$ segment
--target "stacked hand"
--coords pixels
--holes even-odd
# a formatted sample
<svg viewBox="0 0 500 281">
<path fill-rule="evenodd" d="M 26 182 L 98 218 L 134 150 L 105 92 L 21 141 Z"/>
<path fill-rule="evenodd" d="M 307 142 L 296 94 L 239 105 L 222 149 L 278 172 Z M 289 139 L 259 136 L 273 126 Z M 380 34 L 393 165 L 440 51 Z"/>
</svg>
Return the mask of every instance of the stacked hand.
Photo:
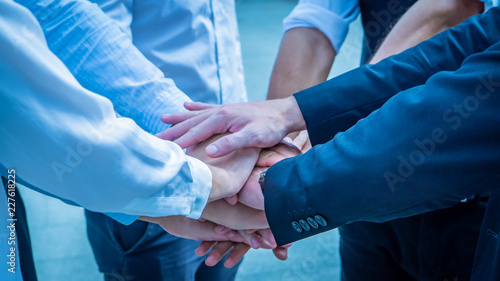
<svg viewBox="0 0 500 281">
<path fill-rule="evenodd" d="M 206 265 L 214 265 L 230 250 L 224 266 L 233 267 L 251 247 L 272 249 L 277 258 L 284 260 L 287 256 L 287 245 L 278 248 L 270 229 L 264 211 L 264 196 L 258 180 L 262 171 L 285 158 L 292 157 L 300 154 L 308 135 L 300 134 L 293 144 L 282 141 L 288 132 L 304 129 L 304 121 L 300 118 L 294 121 L 295 116 L 301 116 L 295 101 L 290 99 L 283 100 L 233 105 L 229 106 L 215 106 L 196 103 L 186 104 L 186 108 L 196 111 L 171 115 L 163 118 L 165 123 L 181 123 L 159 134 L 160 138 L 173 140 L 187 150 L 187 154 L 206 162 L 212 173 L 212 190 L 207 204 L 199 221 L 176 217 L 148 219 L 161 225 L 172 234 L 189 239 L 203 240 L 196 253 L 203 256 L 210 251 L 206 261 Z M 265 106 L 270 110 L 261 110 Z M 267 112 L 263 116 L 261 112 Z"/>
</svg>

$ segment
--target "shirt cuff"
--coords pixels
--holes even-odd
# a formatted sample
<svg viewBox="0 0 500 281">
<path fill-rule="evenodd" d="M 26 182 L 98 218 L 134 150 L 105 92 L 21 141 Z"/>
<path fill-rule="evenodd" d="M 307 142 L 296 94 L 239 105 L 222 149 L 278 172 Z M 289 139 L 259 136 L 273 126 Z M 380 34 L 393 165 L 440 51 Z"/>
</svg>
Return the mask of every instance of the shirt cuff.
<svg viewBox="0 0 500 281">
<path fill-rule="evenodd" d="M 349 24 L 356 18 L 359 13 L 359 7 L 353 7 L 355 11 L 343 16 L 338 14 L 318 5 L 310 3 L 299 3 L 290 14 L 283 21 L 284 32 L 294 28 L 304 27 L 309 28 L 315 28 L 321 31 L 330 41 L 337 53 L 339 50 L 347 35 Z"/>
<path fill-rule="evenodd" d="M 186 169 L 186 171 L 178 172 L 187 176 L 178 179 L 178 182 L 172 182 L 164 189 L 159 190 L 156 194 L 146 197 L 137 197 L 130 201 L 124 208 L 124 213 L 132 215 L 141 215 L 153 217 L 180 215 L 195 219 L 199 219 L 208 201 L 212 186 L 212 175 L 208 166 L 201 161 L 193 157 L 187 156 L 186 162 L 182 169 Z M 172 190 L 172 185 L 177 186 Z"/>
<path fill-rule="evenodd" d="M 171 88 L 171 92 L 158 95 L 151 102 L 151 106 L 146 110 L 147 114 L 145 117 L 145 130 L 152 134 L 156 134 L 165 130 L 169 128 L 171 125 L 163 123 L 161 120 L 161 116 L 165 114 L 183 112 L 187 111 L 183 106 L 185 102 L 189 102 L 193 101 L 190 98 L 177 88 Z"/>
<path fill-rule="evenodd" d="M 198 219 L 200 218 L 205 207 L 208 202 L 208 199 L 211 192 L 212 186 L 212 174 L 210 170 L 206 164 L 199 160 L 193 157 L 189 157 L 191 161 L 189 163 L 190 167 L 194 174 L 193 179 L 193 186 L 191 190 L 193 194 L 194 200 L 191 206 L 190 212 L 186 217 L 194 219 Z"/>
</svg>

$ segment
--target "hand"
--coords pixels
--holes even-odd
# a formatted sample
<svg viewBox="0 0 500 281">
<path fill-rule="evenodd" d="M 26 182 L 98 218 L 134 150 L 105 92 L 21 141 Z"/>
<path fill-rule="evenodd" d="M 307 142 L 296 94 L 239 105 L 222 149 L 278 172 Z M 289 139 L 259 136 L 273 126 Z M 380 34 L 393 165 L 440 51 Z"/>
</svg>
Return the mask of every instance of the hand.
<svg viewBox="0 0 500 281">
<path fill-rule="evenodd" d="M 166 217 L 141 217 L 138 219 L 158 224 L 164 228 L 168 232 L 176 236 L 192 240 L 215 241 L 228 241 L 239 242 L 252 241 L 251 238 L 259 239 L 258 235 L 256 234 L 252 237 L 245 236 L 245 238 L 238 232 L 227 228 L 217 231 L 217 224 L 207 221 L 200 221 L 188 218 L 184 216 L 168 216 Z"/>
<path fill-rule="evenodd" d="M 296 156 L 302 154 L 301 150 L 297 146 L 304 147 L 303 142 L 305 142 L 304 138 L 300 137 L 303 135 L 299 135 L 296 139 L 302 138 L 297 143 L 293 143 L 283 141 L 275 146 L 268 148 L 262 150 L 257 161 L 256 166 L 261 167 L 269 167 L 284 159 Z"/>
<path fill-rule="evenodd" d="M 256 148 L 246 148 L 237 150 L 230 153 L 223 157 L 215 158 L 208 157 L 205 153 L 205 147 L 211 142 L 220 139 L 224 135 L 217 135 L 200 144 L 191 147 L 187 150 L 187 154 L 201 160 L 207 164 L 212 173 L 212 189 L 208 200 L 209 202 L 237 194 L 242 187 L 252 171 L 258 157 L 260 149 Z"/>
<path fill-rule="evenodd" d="M 245 184 L 238 194 L 232 198 L 237 201 L 243 204 L 252 208 L 260 210 L 264 210 L 264 198 L 263 194 L 262 189 L 258 181 L 261 173 L 268 168 L 266 167 L 255 167 L 253 171 Z M 228 203 L 232 204 L 233 202 L 226 200 Z"/>
<path fill-rule="evenodd" d="M 258 181 L 261 173 L 269 167 L 282 160 L 291 157 L 301 154 L 301 151 L 295 145 L 302 147 L 307 140 L 307 134 L 301 133 L 295 140 L 294 145 L 286 142 L 282 142 L 270 148 L 262 149 L 258 160 L 254 169 L 243 187 L 238 194 L 228 198 L 224 198 L 229 204 L 233 205 L 238 202 L 255 209 L 264 210 L 264 199 L 262 189 Z"/>
<path fill-rule="evenodd" d="M 302 153 L 306 153 L 308 150 L 312 148 L 312 144 L 311 144 L 307 130 L 302 130 L 304 131 L 297 132 L 290 134 L 286 137 L 285 137 L 284 141 L 291 143 L 299 149 Z M 294 134 L 292 138 L 291 135 Z"/>
<path fill-rule="evenodd" d="M 264 211 L 254 209 L 239 203 L 232 205 L 223 200 L 216 200 L 218 201 L 211 202 L 207 204 L 202 214 L 202 218 L 236 230 L 247 229 L 264 229 L 269 227 Z"/>
<path fill-rule="evenodd" d="M 205 261 L 206 266 L 215 266 L 225 255 L 225 254 L 231 250 L 224 263 L 224 266 L 228 268 L 235 266 L 248 251 L 251 247 L 244 243 L 238 243 L 226 241 L 227 242 L 220 242 L 202 241 L 196 251 L 196 255 L 202 256 L 206 255 L 210 250 L 210 252 Z M 287 260 L 288 251 L 288 247 L 292 246 L 290 244 L 284 246 L 273 249 L 273 252 L 276 257 L 281 260 Z"/>
<path fill-rule="evenodd" d="M 219 106 L 199 103 L 186 103 L 185 107 L 192 111 L 167 115 L 162 116 L 162 122 L 176 125 L 156 135 L 162 139 L 173 140 L 183 148 L 189 147 L 203 141 L 216 134 L 229 132 L 230 134 L 220 138 L 205 149 L 208 156 L 219 157 L 241 148 L 250 147 L 270 147 L 280 142 L 287 133 L 305 129 L 305 123 L 297 103 L 294 97 L 284 99 L 246 103 L 223 105 Z"/>
</svg>

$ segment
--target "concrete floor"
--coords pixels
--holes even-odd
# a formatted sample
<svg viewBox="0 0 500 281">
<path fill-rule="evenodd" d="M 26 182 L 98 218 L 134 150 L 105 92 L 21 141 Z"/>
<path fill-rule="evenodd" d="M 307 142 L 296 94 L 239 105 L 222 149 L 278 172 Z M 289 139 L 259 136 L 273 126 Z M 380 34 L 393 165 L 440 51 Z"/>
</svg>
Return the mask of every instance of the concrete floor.
<svg viewBox="0 0 500 281">
<path fill-rule="evenodd" d="M 67 205 L 57 200 L 37 193 L 25 188 L 19 187 L 26 203 L 36 265 L 39 281 L 97 281 L 104 280 L 98 271 L 86 236 L 83 209 Z M 281 20 L 293 9 L 296 1 L 276 0 L 236 0 L 247 88 L 250 100 L 262 100 L 266 97 L 269 78 L 282 34 Z M 295 243 L 289 252 L 289 258 L 285 263 L 275 259 L 270 251 L 260 250 L 251 250 L 241 266 L 237 277 L 237 281 L 258 280 L 288 281 L 303 280 L 313 281 L 320 280 L 340 280 L 340 263 L 338 253 L 338 231 L 332 231 L 327 233 Z M 348 37 L 336 60 L 330 76 L 334 76 L 357 66 L 359 61 L 362 31 L 358 20 L 352 24 Z"/>
</svg>

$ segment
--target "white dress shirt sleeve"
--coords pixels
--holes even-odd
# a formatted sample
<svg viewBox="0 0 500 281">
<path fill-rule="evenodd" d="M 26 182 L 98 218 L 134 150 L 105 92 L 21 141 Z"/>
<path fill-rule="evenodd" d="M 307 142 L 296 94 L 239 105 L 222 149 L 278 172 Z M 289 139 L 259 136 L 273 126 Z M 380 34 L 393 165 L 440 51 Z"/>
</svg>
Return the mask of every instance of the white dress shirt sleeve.
<svg viewBox="0 0 500 281">
<path fill-rule="evenodd" d="M 150 216 L 184 215 L 193 218 L 199 218 L 210 193 L 212 180 L 210 171 L 206 165 L 198 160 L 185 155 L 182 149 L 174 143 L 161 140 L 143 131 L 133 120 L 126 118 L 116 118 L 112 104 L 109 100 L 85 89 L 80 85 L 67 68 L 47 47 L 41 27 L 29 11 L 11 1 L 0 1 L 0 165 L 9 169 L 14 168 L 19 179 L 58 197 L 72 201 L 92 211 L 122 213 L 135 216 L 141 215 Z"/>
<path fill-rule="evenodd" d="M 335 50 L 338 52 L 347 35 L 349 24 L 356 19 L 360 11 L 358 0 L 300 0 L 299 2 L 292 12 L 283 20 L 284 32 L 285 32 L 291 29 L 300 27 L 315 28 L 321 31 L 330 41 Z"/>
</svg>

